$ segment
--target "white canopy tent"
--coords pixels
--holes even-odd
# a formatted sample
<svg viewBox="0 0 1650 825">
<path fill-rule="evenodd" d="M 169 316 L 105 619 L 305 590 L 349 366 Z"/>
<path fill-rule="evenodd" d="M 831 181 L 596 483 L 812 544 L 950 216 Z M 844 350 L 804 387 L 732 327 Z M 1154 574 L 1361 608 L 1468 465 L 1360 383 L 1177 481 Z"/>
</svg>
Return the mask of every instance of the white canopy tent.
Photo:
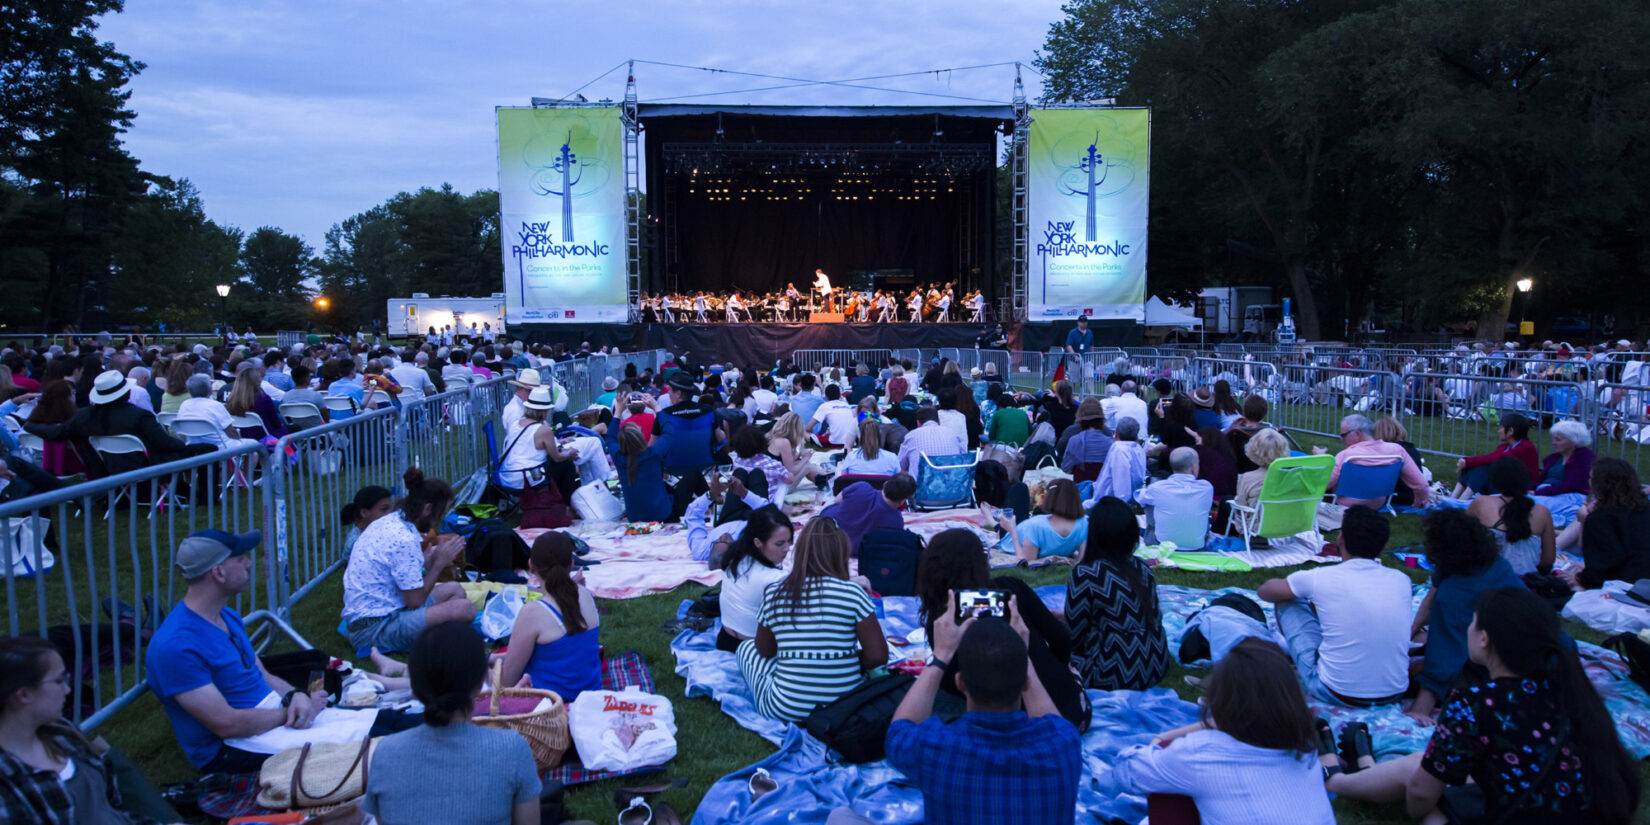
<svg viewBox="0 0 1650 825">
<path fill-rule="evenodd" d="M 1155 296 L 1150 296 L 1145 304 L 1145 325 L 1174 327 L 1186 329 L 1196 329 L 1202 327 L 1202 319 L 1191 313 L 1169 304 Z"/>
</svg>

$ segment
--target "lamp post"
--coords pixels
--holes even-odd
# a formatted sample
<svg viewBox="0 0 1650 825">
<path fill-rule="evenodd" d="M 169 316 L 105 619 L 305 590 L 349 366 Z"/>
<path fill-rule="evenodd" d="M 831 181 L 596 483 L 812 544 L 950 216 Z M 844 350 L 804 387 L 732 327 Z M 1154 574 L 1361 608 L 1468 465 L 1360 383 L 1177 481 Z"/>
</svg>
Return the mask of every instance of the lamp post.
<svg viewBox="0 0 1650 825">
<path fill-rule="evenodd" d="M 1533 279 L 1526 277 L 1517 280 L 1515 284 L 1518 291 L 1521 295 L 1520 306 L 1520 317 L 1518 331 L 1518 335 L 1521 339 L 1525 334 L 1525 317 L 1527 312 L 1528 296 L 1533 287 Z"/>
<path fill-rule="evenodd" d="M 222 318 L 224 339 L 227 346 L 229 339 L 230 331 L 227 313 L 227 297 L 231 288 L 229 284 L 217 284 L 216 291 L 220 299 L 220 309 Z"/>
</svg>

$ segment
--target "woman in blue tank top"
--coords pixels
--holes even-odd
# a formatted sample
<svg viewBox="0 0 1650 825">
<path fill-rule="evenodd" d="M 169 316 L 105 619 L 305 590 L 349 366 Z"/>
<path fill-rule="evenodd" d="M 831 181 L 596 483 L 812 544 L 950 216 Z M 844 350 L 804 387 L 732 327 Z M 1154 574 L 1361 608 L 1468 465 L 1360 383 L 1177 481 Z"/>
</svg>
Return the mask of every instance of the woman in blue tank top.
<svg viewBox="0 0 1650 825">
<path fill-rule="evenodd" d="M 503 665 L 503 684 L 516 685 L 524 674 L 531 678 L 531 687 L 554 691 L 569 704 L 583 691 L 601 688 L 601 651 L 598 637 L 599 617 L 592 593 L 571 578 L 575 544 L 567 534 L 551 531 L 536 538 L 530 553 L 530 569 L 538 577 L 544 598 L 526 603 L 516 619 Z"/>
</svg>

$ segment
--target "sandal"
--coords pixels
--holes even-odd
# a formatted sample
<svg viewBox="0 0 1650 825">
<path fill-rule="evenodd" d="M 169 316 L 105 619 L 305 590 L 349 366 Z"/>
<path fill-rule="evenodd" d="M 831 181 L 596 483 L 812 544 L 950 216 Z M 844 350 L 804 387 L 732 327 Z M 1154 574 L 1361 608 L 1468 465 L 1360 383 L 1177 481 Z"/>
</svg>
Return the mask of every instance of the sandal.
<svg viewBox="0 0 1650 825">
<path fill-rule="evenodd" d="M 1342 727 L 1340 741 L 1340 754 L 1346 773 L 1353 773 L 1374 767 L 1375 763 L 1371 739 L 1367 725 L 1362 722 L 1352 722 Z"/>
<path fill-rule="evenodd" d="M 636 786 L 622 786 L 614 791 L 613 799 L 615 807 L 622 811 L 629 805 L 633 805 L 639 800 L 643 801 L 668 791 L 686 787 L 689 780 L 685 777 L 677 777 L 652 784 Z"/>
<path fill-rule="evenodd" d="M 654 818 L 654 811 L 640 795 L 630 800 L 629 805 L 619 812 L 617 820 L 618 825 L 652 825 Z"/>
<path fill-rule="evenodd" d="M 765 768 L 758 768 L 748 781 L 748 787 L 753 803 L 768 793 L 778 789 L 778 784 Z"/>
<path fill-rule="evenodd" d="M 1337 750 L 1336 738 L 1328 721 L 1319 717 L 1315 722 L 1314 727 L 1317 738 L 1319 759 L 1334 758 L 1334 764 L 1322 764 L 1323 777 L 1326 782 L 1334 776 L 1345 772 L 1344 764 Z"/>
</svg>

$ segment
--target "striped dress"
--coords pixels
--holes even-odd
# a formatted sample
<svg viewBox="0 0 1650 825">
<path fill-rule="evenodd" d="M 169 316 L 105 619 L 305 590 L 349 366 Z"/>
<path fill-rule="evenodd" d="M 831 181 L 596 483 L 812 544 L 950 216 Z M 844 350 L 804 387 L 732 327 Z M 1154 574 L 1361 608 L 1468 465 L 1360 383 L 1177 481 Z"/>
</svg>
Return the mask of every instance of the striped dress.
<svg viewBox="0 0 1650 825">
<path fill-rule="evenodd" d="M 1083 562 L 1074 567 L 1068 584 L 1065 614 L 1072 634 L 1071 666 L 1080 677 L 1084 687 L 1103 690 L 1147 690 L 1163 678 L 1169 666 L 1167 642 L 1158 603 L 1154 577 L 1148 565 L 1133 556 L 1125 562 L 1134 566 L 1132 576 L 1106 559 Z"/>
<path fill-rule="evenodd" d="M 861 586 L 842 579 L 819 577 L 808 581 L 803 603 L 793 614 L 780 592 L 783 581 L 768 585 L 757 622 L 772 631 L 778 646 L 777 654 L 769 660 L 757 654 L 754 640 L 743 641 L 738 648 L 740 668 L 756 700 L 757 709 L 762 715 L 781 721 L 798 721 L 808 716 L 817 706 L 833 701 L 864 681 L 857 652 L 856 624 L 874 613 L 870 598 Z"/>
</svg>

